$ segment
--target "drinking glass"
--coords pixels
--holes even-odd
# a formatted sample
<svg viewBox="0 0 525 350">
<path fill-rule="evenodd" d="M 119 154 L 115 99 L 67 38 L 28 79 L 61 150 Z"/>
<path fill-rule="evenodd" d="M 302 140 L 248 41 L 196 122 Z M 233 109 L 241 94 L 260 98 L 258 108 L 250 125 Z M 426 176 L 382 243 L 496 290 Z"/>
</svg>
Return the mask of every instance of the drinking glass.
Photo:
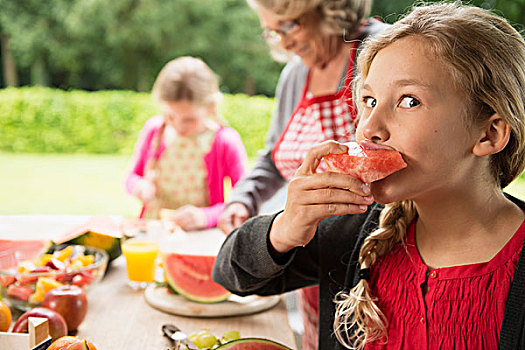
<svg viewBox="0 0 525 350">
<path fill-rule="evenodd" d="M 126 267 L 128 278 L 128 285 L 135 290 L 146 288 L 148 284 L 154 281 L 156 269 L 156 261 L 159 251 L 159 245 L 148 232 L 137 229 L 132 229 L 128 228 L 123 229 L 123 233 L 121 246 L 122 252 L 126 260 Z"/>
</svg>

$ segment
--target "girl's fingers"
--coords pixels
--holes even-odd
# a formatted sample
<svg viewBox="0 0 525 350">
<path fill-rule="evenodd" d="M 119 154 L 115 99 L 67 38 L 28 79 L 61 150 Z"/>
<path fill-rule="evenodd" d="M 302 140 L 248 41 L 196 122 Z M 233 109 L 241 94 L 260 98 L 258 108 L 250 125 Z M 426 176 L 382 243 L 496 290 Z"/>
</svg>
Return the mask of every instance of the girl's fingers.
<svg viewBox="0 0 525 350">
<path fill-rule="evenodd" d="M 370 195 L 370 187 L 358 179 L 350 175 L 331 172 L 325 172 L 307 176 L 296 177 L 290 181 L 290 186 L 300 191 L 307 191 L 320 189 L 333 188 L 341 189 L 358 194 L 362 196 L 366 196 Z"/>
<path fill-rule="evenodd" d="M 360 205 L 356 204 L 347 204 L 339 203 L 341 204 L 331 203 L 321 204 L 310 205 L 308 209 L 311 215 L 320 218 L 324 218 L 332 216 L 336 216 L 352 214 L 359 214 L 363 213 L 367 210 L 368 206 L 363 204 Z"/>
<path fill-rule="evenodd" d="M 303 162 L 296 172 L 296 176 L 299 176 L 315 174 L 318 167 L 322 158 L 327 155 L 332 154 L 340 154 L 348 151 L 348 147 L 342 144 L 335 141 L 326 141 L 311 148 L 308 152 Z"/>
<path fill-rule="evenodd" d="M 296 204 L 303 205 L 330 204 L 332 203 L 337 204 L 344 204 L 367 205 L 372 204 L 374 199 L 372 195 L 361 195 L 348 190 L 335 188 L 321 188 L 302 192 L 300 196 L 296 197 L 294 200 Z"/>
</svg>

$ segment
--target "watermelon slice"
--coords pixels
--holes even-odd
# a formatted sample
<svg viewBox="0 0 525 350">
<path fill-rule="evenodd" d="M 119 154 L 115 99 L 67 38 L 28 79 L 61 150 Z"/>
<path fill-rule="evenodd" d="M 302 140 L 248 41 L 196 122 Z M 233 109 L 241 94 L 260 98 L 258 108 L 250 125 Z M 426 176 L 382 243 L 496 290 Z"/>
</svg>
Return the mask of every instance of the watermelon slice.
<svg viewBox="0 0 525 350">
<path fill-rule="evenodd" d="M 5 269 L 9 268 L 16 267 L 19 261 L 27 260 L 31 260 L 44 253 L 51 247 L 51 241 L 44 239 L 39 240 L 9 239 L 0 239 L 0 252 L 6 252 L 12 250 L 16 250 L 16 257 L 13 253 L 13 257 L 12 261 L 4 260 L 0 261 L 0 269 Z"/>
<path fill-rule="evenodd" d="M 348 174 L 356 177 L 365 183 L 370 183 L 382 179 L 395 172 L 407 166 L 399 152 L 370 143 L 363 144 L 359 144 L 355 142 L 344 143 L 349 149 L 347 153 L 341 154 L 331 154 L 324 157 L 328 170 L 334 172 Z"/>
<path fill-rule="evenodd" d="M 234 350 L 292 350 L 288 347 L 273 341 L 261 338 L 244 338 L 232 341 L 231 341 L 216 348 L 216 350 L 220 349 L 223 350 L 225 349 Z"/>
<path fill-rule="evenodd" d="M 211 273 L 215 260 L 214 256 L 183 255 L 175 253 L 164 254 L 164 260 L 163 262 L 166 273 L 166 277 L 170 286 L 181 295 L 190 300 L 203 303 L 212 303 L 224 301 L 229 297 L 230 293 L 220 285 L 213 281 L 211 277 Z"/>
<path fill-rule="evenodd" d="M 172 234 L 170 241 L 163 244 L 162 254 L 163 264 L 167 281 L 170 287 L 181 295 L 190 300 L 203 303 L 214 303 L 226 300 L 231 295 L 226 289 L 212 280 L 211 273 L 218 251 L 225 237 L 219 230 L 207 230 L 209 231 L 197 232 L 188 234 L 182 231 Z"/>
</svg>

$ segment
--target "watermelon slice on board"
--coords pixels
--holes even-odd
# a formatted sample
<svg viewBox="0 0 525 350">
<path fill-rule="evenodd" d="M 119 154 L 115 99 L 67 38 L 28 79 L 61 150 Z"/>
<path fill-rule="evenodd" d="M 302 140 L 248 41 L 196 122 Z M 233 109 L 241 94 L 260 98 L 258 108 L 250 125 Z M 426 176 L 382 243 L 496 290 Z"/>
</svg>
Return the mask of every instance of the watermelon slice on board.
<svg viewBox="0 0 525 350">
<path fill-rule="evenodd" d="M 171 288 L 181 295 L 190 300 L 202 303 L 214 303 L 224 301 L 230 296 L 230 292 L 212 280 L 211 274 L 217 254 L 225 238 L 224 234 L 218 230 L 207 230 L 200 232 L 186 233 L 181 230 L 172 234 L 169 241 L 164 244 L 161 253 L 163 266 L 167 282 Z"/>
<path fill-rule="evenodd" d="M 212 280 L 211 273 L 215 260 L 215 256 L 204 256 L 173 253 L 163 254 L 163 264 L 166 274 L 168 285 L 181 295 L 190 300 L 203 303 L 214 303 L 226 300 L 231 295 L 226 289 Z"/>
<path fill-rule="evenodd" d="M 291 350 L 290 348 L 276 342 L 267 339 L 259 338 L 244 338 L 229 342 L 216 348 L 216 350 L 222 350 L 226 349 L 233 350 Z"/>
<path fill-rule="evenodd" d="M 393 173 L 406 167 L 407 165 L 399 152 L 370 143 L 365 146 L 354 142 L 349 142 L 344 144 L 349 148 L 347 153 L 339 154 L 331 154 L 324 157 L 328 171 L 348 174 L 356 177 L 365 183 L 370 183 L 384 178 Z"/>
</svg>

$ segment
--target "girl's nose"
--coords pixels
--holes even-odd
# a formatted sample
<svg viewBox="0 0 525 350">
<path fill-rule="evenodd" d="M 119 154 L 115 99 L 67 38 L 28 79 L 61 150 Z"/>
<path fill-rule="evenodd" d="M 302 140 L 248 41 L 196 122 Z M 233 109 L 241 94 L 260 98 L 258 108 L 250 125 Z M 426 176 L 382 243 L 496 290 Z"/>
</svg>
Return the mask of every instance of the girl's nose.
<svg viewBox="0 0 525 350">
<path fill-rule="evenodd" d="M 358 127 L 361 131 L 365 139 L 377 142 L 384 142 L 388 140 L 390 136 L 389 131 L 385 122 L 385 113 L 383 113 L 376 107 L 370 114 L 366 116 L 362 116 Z"/>
</svg>

